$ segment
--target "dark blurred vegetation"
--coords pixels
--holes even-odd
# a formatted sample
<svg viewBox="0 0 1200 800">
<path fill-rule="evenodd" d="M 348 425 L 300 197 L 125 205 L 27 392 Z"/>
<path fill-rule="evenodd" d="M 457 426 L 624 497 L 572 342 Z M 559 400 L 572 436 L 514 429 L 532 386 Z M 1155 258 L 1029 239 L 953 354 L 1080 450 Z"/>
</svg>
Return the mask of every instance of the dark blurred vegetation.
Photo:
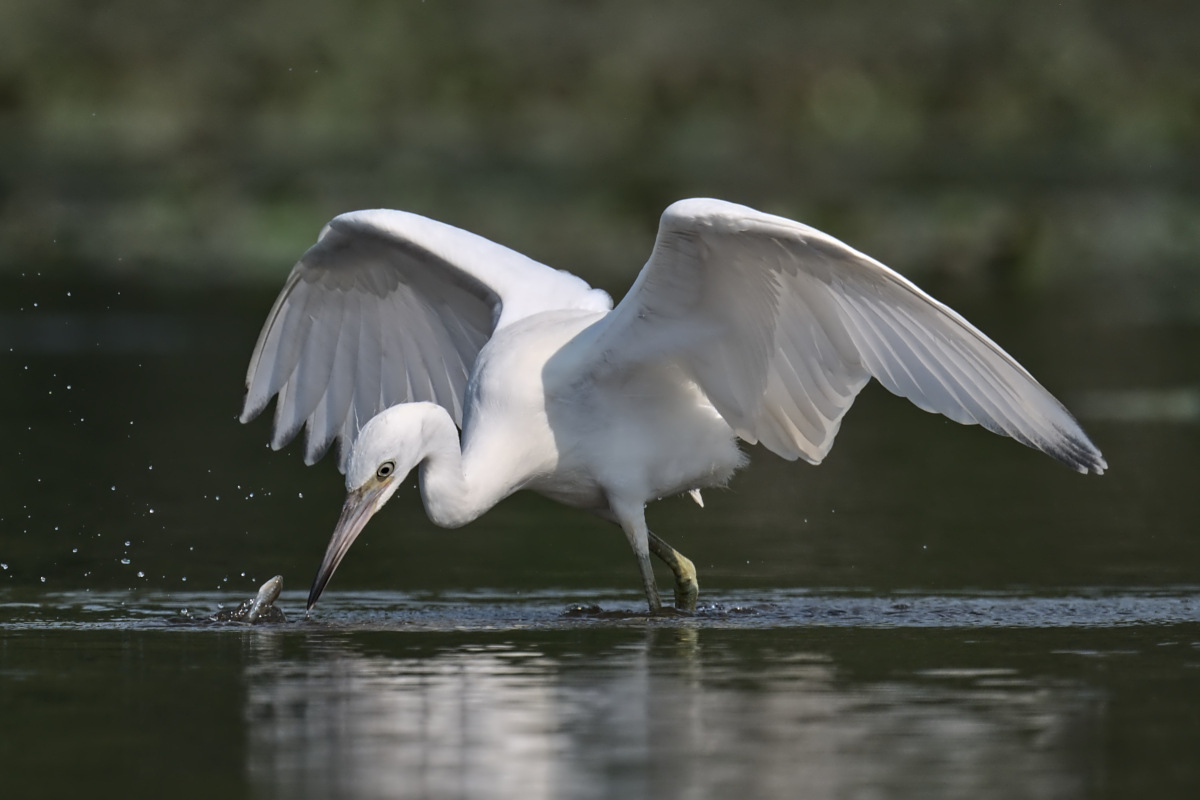
<svg viewBox="0 0 1200 800">
<path fill-rule="evenodd" d="M 621 288 L 646 255 L 660 209 L 678 197 L 712 194 L 815 223 L 909 273 L 931 272 L 980 290 L 1034 288 L 1066 279 L 1171 276 L 1196 292 L 1169 291 L 1169 302 L 1196 309 L 1200 205 L 1200 6 L 1194 3 L 1046 2 L 797 3 L 789 2 L 258 2 L 61 2 L 12 0 L 0 5 L 0 268 L 12 274 L 33 264 L 158 280 L 276 282 L 330 216 L 352 208 L 386 206 L 418 211 L 483 233 L 547 261 Z"/>
</svg>

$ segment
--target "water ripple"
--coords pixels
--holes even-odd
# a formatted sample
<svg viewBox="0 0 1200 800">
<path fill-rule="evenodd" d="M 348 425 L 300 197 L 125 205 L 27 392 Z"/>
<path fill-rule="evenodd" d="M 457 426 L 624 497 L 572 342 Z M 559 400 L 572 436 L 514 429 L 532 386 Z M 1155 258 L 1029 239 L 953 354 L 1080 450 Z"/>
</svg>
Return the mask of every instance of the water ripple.
<svg viewBox="0 0 1200 800">
<path fill-rule="evenodd" d="M 844 627 L 881 628 L 1039 628 L 1165 625 L 1200 622 L 1200 587 L 1178 587 L 1170 590 L 1102 589 L 1075 590 L 1055 596 L 1023 593 L 926 594 L 916 593 L 870 594 L 854 591 L 746 591 L 721 594 L 692 614 L 650 615 L 640 609 L 638 595 L 598 590 L 586 604 L 573 604 L 561 593 L 550 591 L 517 595 L 484 591 L 432 594 L 396 592 L 339 592 L 325 598 L 308 619 L 303 614 L 304 593 L 284 592 L 279 602 L 290 622 L 264 627 L 304 629 L 464 631 L 477 630 L 565 629 L 593 626 L 693 626 L 717 628 Z M 212 614 L 245 598 L 229 593 L 86 592 L 43 593 L 36 598 L 0 596 L 0 629 L 185 629 L 249 627 L 238 623 L 213 624 Z"/>
</svg>

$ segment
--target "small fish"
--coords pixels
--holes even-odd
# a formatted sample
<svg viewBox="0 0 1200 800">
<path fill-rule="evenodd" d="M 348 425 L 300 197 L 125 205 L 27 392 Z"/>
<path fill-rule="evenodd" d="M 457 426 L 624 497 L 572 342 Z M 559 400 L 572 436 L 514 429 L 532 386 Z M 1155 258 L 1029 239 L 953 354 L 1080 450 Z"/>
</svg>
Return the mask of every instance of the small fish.
<svg viewBox="0 0 1200 800">
<path fill-rule="evenodd" d="M 263 584 L 255 596 L 244 601 L 235 609 L 219 612 L 213 616 L 213 620 L 222 622 L 269 623 L 278 623 L 287 622 L 284 613 L 273 604 L 281 592 L 283 584 L 282 576 L 277 575 Z"/>
<path fill-rule="evenodd" d="M 246 621 L 252 623 L 260 621 L 285 621 L 283 612 L 273 605 L 280 594 L 283 584 L 282 576 L 276 575 L 261 586 L 246 615 Z"/>
</svg>

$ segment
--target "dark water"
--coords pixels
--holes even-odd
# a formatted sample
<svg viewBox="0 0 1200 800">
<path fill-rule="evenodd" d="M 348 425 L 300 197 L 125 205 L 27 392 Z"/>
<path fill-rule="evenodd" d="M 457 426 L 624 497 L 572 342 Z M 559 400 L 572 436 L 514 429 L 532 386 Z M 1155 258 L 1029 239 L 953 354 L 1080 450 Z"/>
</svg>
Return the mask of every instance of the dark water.
<svg viewBox="0 0 1200 800">
<path fill-rule="evenodd" d="M 280 603 L 294 621 L 274 626 L 215 625 L 199 621 L 238 595 L 96 592 L 42 595 L 37 602 L 0 602 L 0 703 L 7 725 L 21 724 L 21 735 L 5 738 L 2 780 L 8 797 L 64 796 L 83 778 L 100 781 L 99 796 L 158 796 L 164 786 L 182 787 L 185 796 L 343 797 L 994 797 L 1185 796 L 1196 783 L 1200 722 L 1200 590 L 1109 592 L 1050 597 L 1024 594 L 946 595 L 774 592 L 732 592 L 691 618 L 645 619 L 634 594 L 596 595 L 602 610 L 568 611 L 553 592 L 521 597 L 496 593 L 447 594 L 345 593 L 330 598 L 309 621 L 301 618 L 302 593 L 287 592 Z"/>
<path fill-rule="evenodd" d="M 684 498 L 652 506 L 649 524 L 697 562 L 704 606 L 694 618 L 645 619 L 633 560 L 617 529 L 534 496 L 517 495 L 460 532 L 432 528 L 412 491 L 396 498 L 357 543 L 309 621 L 301 602 L 341 503 L 341 479 L 328 463 L 305 469 L 295 453 L 267 450 L 267 422 L 235 423 L 245 360 L 272 292 L 143 293 L 126 285 L 60 282 L 33 274 L 6 287 L 16 308 L 0 320 L 8 344 L 0 359 L 11 389 L 0 397 L 4 442 L 0 598 L 0 788 L 5 797 L 117 796 L 296 797 L 1192 797 L 1200 783 L 1200 506 L 1195 364 L 1200 332 L 1188 317 L 1108 321 L 1088 302 L 1064 318 L 1056 302 L 983 304 L 954 300 L 1075 408 L 1112 465 L 1106 476 L 1083 478 L 1011 442 L 922 413 L 882 391 L 867 390 L 851 412 L 828 463 L 814 469 L 752 450 L 753 465 L 699 508 Z M 277 572 L 285 575 L 288 624 L 255 628 L 207 622 Z"/>
</svg>

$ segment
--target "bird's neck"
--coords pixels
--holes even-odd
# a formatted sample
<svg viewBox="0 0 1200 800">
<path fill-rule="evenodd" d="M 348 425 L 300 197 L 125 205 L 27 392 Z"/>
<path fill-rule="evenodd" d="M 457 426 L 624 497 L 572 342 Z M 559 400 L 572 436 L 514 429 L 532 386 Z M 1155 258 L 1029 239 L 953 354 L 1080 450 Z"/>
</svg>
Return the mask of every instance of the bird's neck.
<svg viewBox="0 0 1200 800">
<path fill-rule="evenodd" d="M 464 461 L 457 427 L 447 412 L 440 406 L 429 404 L 429 408 L 422 421 L 422 429 L 425 440 L 425 455 L 419 466 L 419 482 L 423 503 L 429 519 L 440 527 L 455 528 L 472 522 L 502 498 L 493 491 L 476 481 L 470 481 L 464 469 Z"/>
</svg>

